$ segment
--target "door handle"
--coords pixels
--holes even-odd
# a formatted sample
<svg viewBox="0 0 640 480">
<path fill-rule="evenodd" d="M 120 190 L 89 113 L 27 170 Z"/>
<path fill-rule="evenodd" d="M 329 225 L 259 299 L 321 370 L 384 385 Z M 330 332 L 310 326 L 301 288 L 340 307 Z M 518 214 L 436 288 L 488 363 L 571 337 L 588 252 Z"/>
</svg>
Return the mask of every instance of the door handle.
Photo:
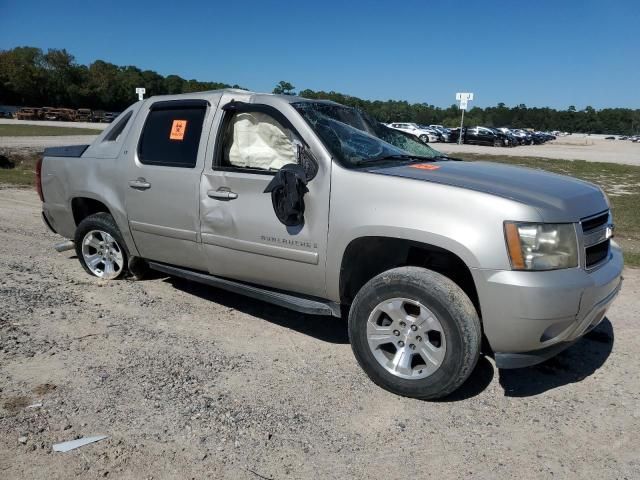
<svg viewBox="0 0 640 480">
<path fill-rule="evenodd" d="M 229 190 L 218 189 L 220 190 L 208 190 L 207 195 L 211 198 L 222 200 L 232 200 L 237 198 L 238 194 Z"/>
<path fill-rule="evenodd" d="M 135 180 L 131 180 L 128 182 L 130 187 L 134 189 L 141 190 L 145 190 L 150 188 L 151 184 L 145 180 L 146 179 L 139 177 L 141 178 L 139 178 Z"/>
</svg>

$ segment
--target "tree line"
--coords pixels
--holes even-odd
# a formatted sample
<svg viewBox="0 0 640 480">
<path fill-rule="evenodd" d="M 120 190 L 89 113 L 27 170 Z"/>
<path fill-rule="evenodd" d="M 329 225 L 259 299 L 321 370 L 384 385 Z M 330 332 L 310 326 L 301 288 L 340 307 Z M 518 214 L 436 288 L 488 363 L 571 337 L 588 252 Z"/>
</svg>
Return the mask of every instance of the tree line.
<svg viewBox="0 0 640 480">
<path fill-rule="evenodd" d="M 18 47 L 13 49 L 0 51 L 0 104 L 39 107 L 43 106 L 99 109 L 113 111 L 121 111 L 138 99 L 135 93 L 135 87 L 146 87 L 146 96 L 165 94 L 176 94 L 239 86 L 218 82 L 202 82 L 194 79 L 188 80 L 176 75 L 163 76 L 152 70 L 142 70 L 134 66 L 120 66 L 101 60 L 97 60 L 87 66 L 76 63 L 74 56 L 64 49 L 50 49 L 46 52 L 34 47 Z"/>
<path fill-rule="evenodd" d="M 477 125 L 494 127 L 533 128 L 537 130 L 590 133 L 637 134 L 640 130 L 640 109 L 618 108 L 608 108 L 597 110 L 589 106 L 582 110 L 577 110 L 574 105 L 565 110 L 559 110 L 547 107 L 527 107 L 524 103 L 511 108 L 500 102 L 497 106 L 484 108 L 474 107 L 465 113 L 465 126 Z M 364 110 L 380 121 L 387 123 L 401 121 L 428 125 L 435 124 L 451 127 L 460 126 L 460 110 L 456 104 L 443 108 L 425 103 L 412 103 L 396 100 L 378 101 L 366 100 L 332 91 L 328 92 L 305 89 L 300 91 L 298 95 L 306 98 L 330 100 Z"/>
<path fill-rule="evenodd" d="M 188 80 L 176 75 L 163 76 L 152 70 L 142 70 L 134 66 L 119 66 L 99 59 L 88 65 L 77 64 L 73 55 L 64 49 L 50 49 L 46 51 L 32 47 L 19 47 L 9 50 L 0 50 L 0 104 L 38 107 L 42 106 L 97 109 L 121 111 L 136 100 L 135 87 L 144 86 L 148 95 L 174 94 L 241 86 L 218 82 L 204 82 L 193 79 Z M 500 102 L 497 106 L 483 108 L 473 107 L 465 115 L 465 125 L 505 126 L 543 130 L 558 130 L 571 132 L 633 134 L 640 132 L 640 109 L 618 108 L 606 108 L 598 110 L 589 106 L 580 111 L 571 105 L 565 110 L 542 107 L 527 107 L 524 103 L 511 108 Z M 423 124 L 440 124 L 451 127 L 459 126 L 460 112 L 455 104 L 444 108 L 425 103 L 411 103 L 400 100 L 368 100 L 332 91 L 327 92 L 305 89 L 298 92 L 299 96 L 315 99 L 327 99 L 364 110 L 382 122 L 402 121 Z M 290 82 L 282 81 L 274 89 L 275 93 L 294 94 L 295 87 Z"/>
</svg>

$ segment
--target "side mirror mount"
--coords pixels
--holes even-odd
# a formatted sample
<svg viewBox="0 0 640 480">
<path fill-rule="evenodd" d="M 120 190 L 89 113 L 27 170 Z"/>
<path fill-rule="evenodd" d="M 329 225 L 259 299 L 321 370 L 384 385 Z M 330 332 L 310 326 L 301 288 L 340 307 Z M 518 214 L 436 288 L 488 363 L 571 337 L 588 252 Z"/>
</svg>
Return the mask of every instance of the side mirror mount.
<svg viewBox="0 0 640 480">
<path fill-rule="evenodd" d="M 310 151 L 305 145 L 301 144 L 297 144 L 297 153 L 296 155 L 298 163 L 304 171 L 305 177 L 307 182 L 311 181 L 316 175 L 318 171 L 318 166 L 317 162 Z"/>
</svg>

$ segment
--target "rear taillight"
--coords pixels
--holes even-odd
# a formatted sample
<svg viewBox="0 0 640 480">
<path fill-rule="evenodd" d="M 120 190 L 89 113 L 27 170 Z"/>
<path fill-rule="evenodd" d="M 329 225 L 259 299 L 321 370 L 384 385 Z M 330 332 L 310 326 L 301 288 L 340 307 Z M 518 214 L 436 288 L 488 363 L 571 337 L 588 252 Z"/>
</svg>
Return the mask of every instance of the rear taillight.
<svg viewBox="0 0 640 480">
<path fill-rule="evenodd" d="M 41 201 L 44 202 L 44 200 L 42 188 L 42 167 L 43 159 L 39 158 L 36 164 L 35 177 L 36 175 L 36 190 L 38 194 Z"/>
</svg>

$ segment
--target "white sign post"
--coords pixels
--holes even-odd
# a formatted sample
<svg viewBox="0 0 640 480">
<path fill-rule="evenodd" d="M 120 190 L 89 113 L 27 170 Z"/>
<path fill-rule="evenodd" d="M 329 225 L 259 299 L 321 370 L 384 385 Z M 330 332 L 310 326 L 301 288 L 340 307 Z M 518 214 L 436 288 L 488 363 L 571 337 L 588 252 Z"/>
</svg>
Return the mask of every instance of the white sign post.
<svg viewBox="0 0 640 480">
<path fill-rule="evenodd" d="M 456 100 L 459 101 L 459 107 L 462 112 L 461 115 L 461 122 L 459 136 L 458 140 L 458 144 L 462 144 L 463 134 L 463 129 L 464 115 L 465 111 L 468 106 L 468 101 L 473 101 L 474 94 L 470 92 L 469 93 L 465 92 L 457 92 L 456 95 Z"/>
<path fill-rule="evenodd" d="M 139 87 L 135 89 L 136 93 L 138 96 L 139 101 L 142 101 L 146 92 L 146 89 L 143 87 Z"/>
</svg>

